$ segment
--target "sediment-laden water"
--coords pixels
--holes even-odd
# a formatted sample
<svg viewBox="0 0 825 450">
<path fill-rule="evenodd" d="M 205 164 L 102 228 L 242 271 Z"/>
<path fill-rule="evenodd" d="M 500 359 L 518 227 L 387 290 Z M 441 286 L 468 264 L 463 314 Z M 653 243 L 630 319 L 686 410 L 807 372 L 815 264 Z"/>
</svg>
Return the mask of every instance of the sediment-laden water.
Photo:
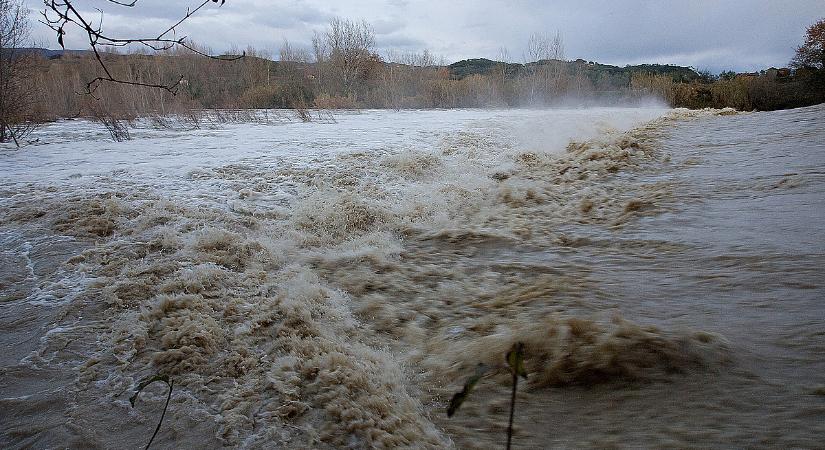
<svg viewBox="0 0 825 450">
<path fill-rule="evenodd" d="M 142 448 L 151 436 L 167 397 L 159 382 L 142 393 L 133 409 L 128 400 L 139 380 L 161 372 L 175 381 L 169 408 L 155 443 L 158 448 L 392 448 L 495 448 L 503 445 L 509 402 L 509 376 L 487 376 L 453 419 L 445 417 L 446 404 L 480 362 L 496 367 L 514 342 L 524 342 L 528 377 L 518 396 L 515 448 L 817 448 L 825 431 L 825 334 L 822 270 L 825 264 L 825 107 L 768 113 L 634 109 L 518 111 L 376 111 L 338 115 L 337 122 L 221 125 L 186 131 L 138 126 L 132 142 L 110 143 L 95 125 L 80 121 L 55 123 L 40 131 L 41 144 L 20 150 L 0 149 L 0 371 L 0 444 L 13 448 Z"/>
</svg>

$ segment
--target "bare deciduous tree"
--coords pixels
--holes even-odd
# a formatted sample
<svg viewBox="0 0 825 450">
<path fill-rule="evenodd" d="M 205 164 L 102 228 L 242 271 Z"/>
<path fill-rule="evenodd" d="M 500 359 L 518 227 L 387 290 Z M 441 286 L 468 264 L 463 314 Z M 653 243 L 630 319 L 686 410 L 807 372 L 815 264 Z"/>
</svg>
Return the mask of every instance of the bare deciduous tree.
<svg viewBox="0 0 825 450">
<path fill-rule="evenodd" d="M 382 106 L 396 109 L 413 107 L 418 108 L 431 106 L 426 101 L 424 93 L 427 88 L 427 84 L 433 81 L 436 77 L 438 69 L 438 58 L 425 48 L 422 52 L 402 52 L 395 50 L 388 50 L 385 55 L 383 65 L 376 87 L 374 98 Z"/>
<path fill-rule="evenodd" d="M 313 33 L 312 46 L 315 66 L 316 68 L 316 75 L 315 75 L 318 86 L 321 86 L 324 80 L 324 66 L 326 62 L 328 51 L 324 37 L 316 31 Z"/>
<path fill-rule="evenodd" d="M 308 51 L 304 48 L 296 47 L 290 44 L 291 43 L 285 38 L 279 52 L 279 60 L 291 62 L 306 63 L 310 62 L 310 56 Z"/>
<path fill-rule="evenodd" d="M 541 101 L 547 101 L 549 96 L 556 95 L 561 89 L 564 76 L 564 47 L 561 33 L 558 32 L 552 37 L 544 33 L 535 33 L 530 36 L 527 46 L 527 53 L 525 62 L 527 79 L 522 82 L 526 86 L 528 103 L 537 103 Z"/>
<path fill-rule="evenodd" d="M 34 88 L 29 79 L 34 71 L 35 55 L 21 50 L 29 44 L 30 29 L 28 19 L 28 10 L 19 0 L 0 0 L 0 142 L 14 141 L 17 146 L 23 137 L 34 129 L 35 124 L 36 100 Z"/>
<path fill-rule="evenodd" d="M 371 26 L 365 21 L 358 22 L 335 18 L 331 22 L 325 35 L 329 61 L 334 72 L 338 77 L 344 95 L 354 95 L 359 82 L 368 67 L 373 54 L 373 48 L 375 44 L 375 37 Z"/>
</svg>

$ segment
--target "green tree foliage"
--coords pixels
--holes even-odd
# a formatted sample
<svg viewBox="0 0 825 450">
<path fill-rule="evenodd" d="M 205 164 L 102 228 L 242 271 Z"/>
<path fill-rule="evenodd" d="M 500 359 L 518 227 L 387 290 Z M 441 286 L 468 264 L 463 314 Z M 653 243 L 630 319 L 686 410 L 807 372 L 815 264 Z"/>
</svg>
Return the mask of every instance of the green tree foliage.
<svg viewBox="0 0 825 450">
<path fill-rule="evenodd" d="M 724 81 L 728 81 L 732 80 L 736 77 L 736 73 L 733 71 L 724 71 L 720 73 L 719 78 L 720 80 Z"/>
</svg>

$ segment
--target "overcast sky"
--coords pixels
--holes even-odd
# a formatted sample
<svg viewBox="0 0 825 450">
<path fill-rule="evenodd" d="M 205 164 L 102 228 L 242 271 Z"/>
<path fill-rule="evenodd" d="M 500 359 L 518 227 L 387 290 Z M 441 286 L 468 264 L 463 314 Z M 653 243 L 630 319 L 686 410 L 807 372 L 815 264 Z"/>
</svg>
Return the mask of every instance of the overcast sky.
<svg viewBox="0 0 825 450">
<path fill-rule="evenodd" d="M 749 71 L 786 65 L 803 38 L 806 27 L 825 16 L 825 0 L 507 0 L 385 0 L 377 1 L 355 0 L 319 1 L 315 0 L 227 0 L 223 6 L 212 5 L 186 22 L 179 32 L 220 52 L 233 45 L 243 48 L 250 46 L 276 53 L 285 37 L 293 45 L 308 46 L 314 30 L 323 31 L 332 17 L 368 21 L 374 28 L 378 53 L 385 54 L 388 50 L 419 51 L 426 49 L 450 62 L 477 57 L 499 59 L 504 47 L 513 62 L 522 62 L 530 33 L 543 32 L 551 35 L 558 31 L 563 36 L 566 59 L 583 59 L 618 65 L 652 63 L 684 65 L 717 73 L 723 70 Z M 104 1 L 76 0 L 85 10 L 104 9 L 103 28 L 110 34 L 152 35 L 184 14 L 197 1 L 141 0 L 132 8 L 116 6 Z M 47 47 L 56 48 L 55 35 L 43 25 L 34 24 L 35 37 Z M 85 48 L 82 32 L 67 29 L 66 48 Z M 37 0 L 28 0 L 31 7 L 39 14 Z"/>
</svg>

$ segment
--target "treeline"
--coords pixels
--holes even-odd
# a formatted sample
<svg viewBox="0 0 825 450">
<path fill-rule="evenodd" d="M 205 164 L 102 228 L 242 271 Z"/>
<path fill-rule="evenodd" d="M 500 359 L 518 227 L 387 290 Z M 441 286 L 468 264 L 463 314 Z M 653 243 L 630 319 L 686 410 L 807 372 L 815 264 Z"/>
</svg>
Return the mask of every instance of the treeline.
<svg viewBox="0 0 825 450">
<path fill-rule="evenodd" d="M 744 74 L 725 74 L 719 77 L 707 77 L 687 83 L 674 82 L 671 77 L 647 73 L 634 74 L 631 81 L 632 88 L 644 91 L 663 99 L 672 106 L 694 109 L 731 107 L 739 110 L 748 111 L 754 110 L 767 111 L 807 106 L 825 102 L 825 70 L 821 69 L 808 68 L 796 70 L 793 75 L 775 76 L 770 73 Z"/>
<path fill-rule="evenodd" d="M 716 107 L 769 110 L 824 102 L 823 70 L 810 70 L 787 77 L 729 75 L 720 79 L 685 67 L 658 65 L 615 67 L 582 60 L 566 61 L 560 36 L 532 35 L 525 58 L 535 62 L 519 64 L 479 59 L 445 65 L 429 53 L 392 53 L 381 56 L 375 50 L 374 34 L 368 23 L 334 19 L 324 33 L 315 33 L 311 48 L 297 48 L 284 41 L 277 59 L 248 47 L 243 58 L 233 61 L 206 58 L 182 49 L 150 54 L 103 54 L 103 62 L 116 78 L 148 83 L 173 83 L 180 79 L 177 96 L 161 89 L 102 82 L 91 95 L 85 95 L 88 81 L 101 75 L 101 68 L 91 54 L 72 53 L 56 58 L 39 58 L 30 80 L 45 119 L 79 116 L 108 116 L 128 118 L 152 114 L 168 114 L 203 108 L 245 109 L 250 108 L 399 108 L 520 107 L 597 104 L 602 105 L 633 104 L 656 96 L 672 106 L 693 108 Z M 207 47 L 197 49 L 204 53 L 211 53 Z"/>
</svg>

